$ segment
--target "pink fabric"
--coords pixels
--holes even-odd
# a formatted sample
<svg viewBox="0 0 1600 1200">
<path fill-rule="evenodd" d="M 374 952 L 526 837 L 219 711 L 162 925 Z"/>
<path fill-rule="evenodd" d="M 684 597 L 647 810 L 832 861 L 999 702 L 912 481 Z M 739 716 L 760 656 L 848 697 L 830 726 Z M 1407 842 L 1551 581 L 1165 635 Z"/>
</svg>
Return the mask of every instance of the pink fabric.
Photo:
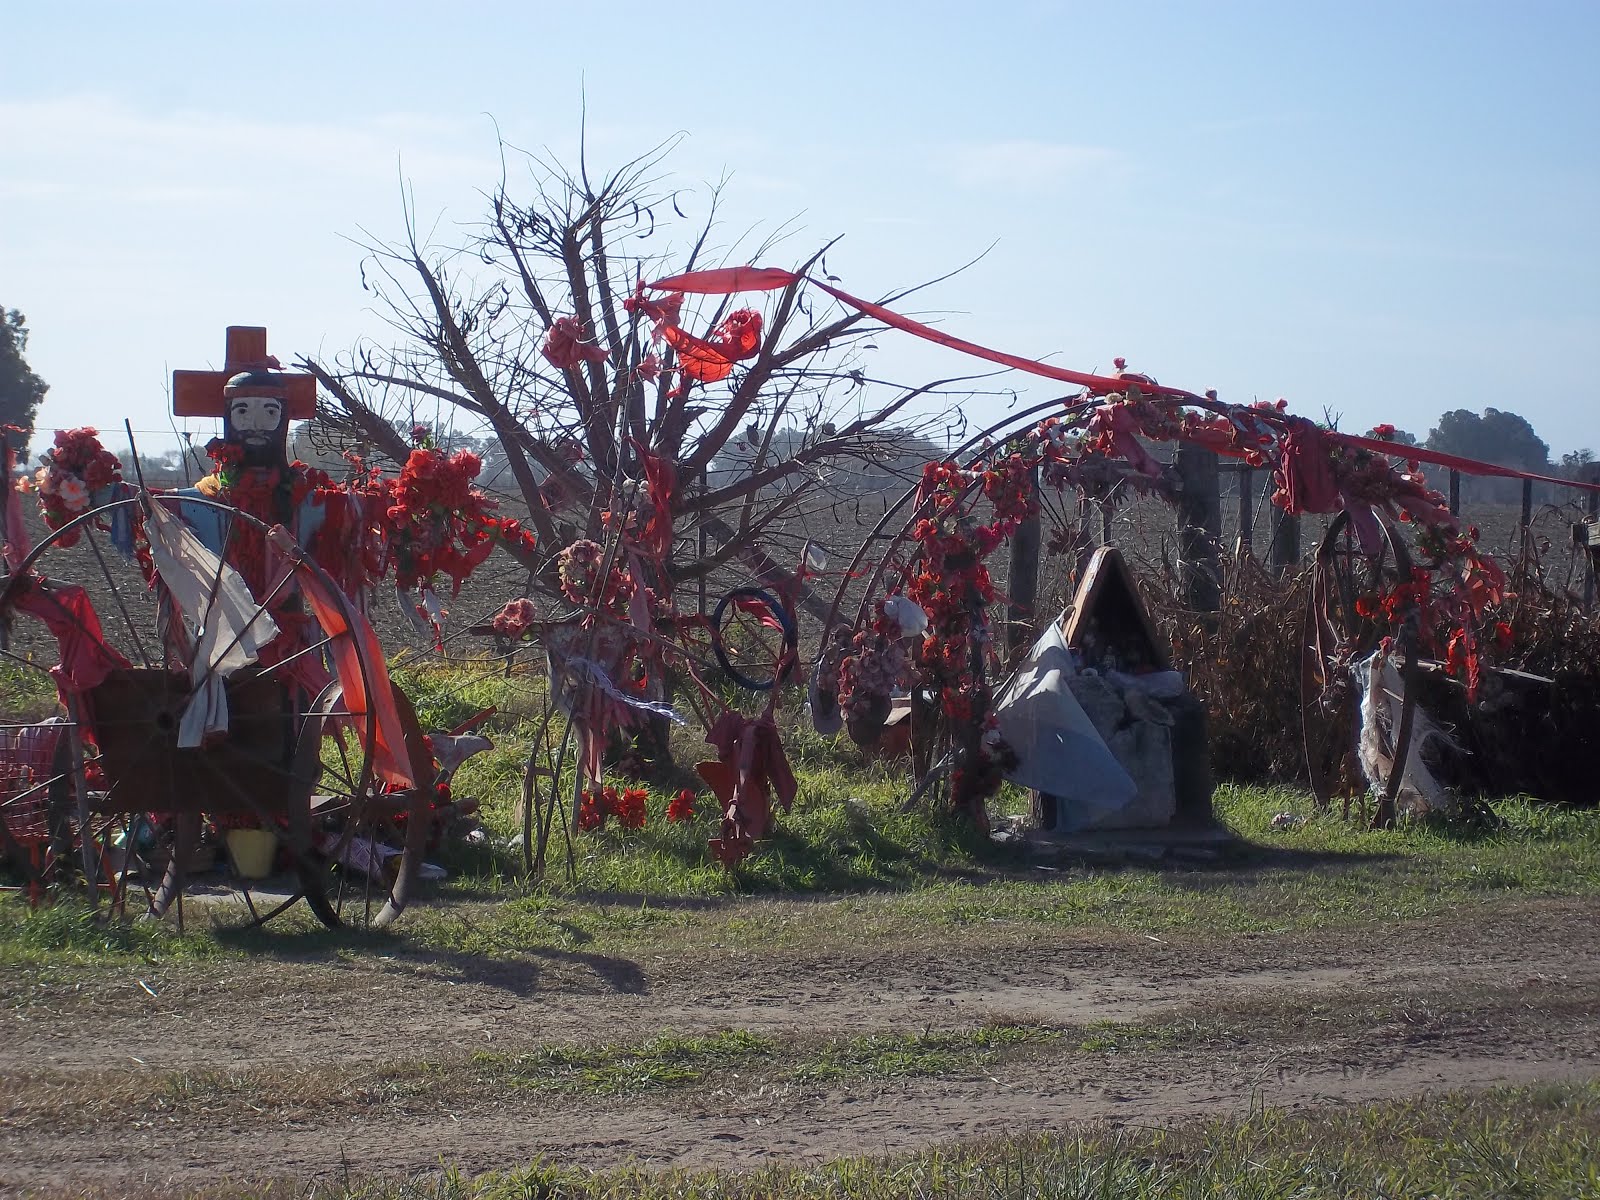
<svg viewBox="0 0 1600 1200">
<path fill-rule="evenodd" d="M 1089 427 L 1107 442 L 1105 448 L 1110 455 L 1123 458 L 1142 474 L 1151 478 L 1159 478 L 1163 469 L 1161 463 L 1154 459 L 1136 438 L 1141 432 L 1136 407 L 1126 404 L 1105 404 L 1096 409 Z"/>
</svg>

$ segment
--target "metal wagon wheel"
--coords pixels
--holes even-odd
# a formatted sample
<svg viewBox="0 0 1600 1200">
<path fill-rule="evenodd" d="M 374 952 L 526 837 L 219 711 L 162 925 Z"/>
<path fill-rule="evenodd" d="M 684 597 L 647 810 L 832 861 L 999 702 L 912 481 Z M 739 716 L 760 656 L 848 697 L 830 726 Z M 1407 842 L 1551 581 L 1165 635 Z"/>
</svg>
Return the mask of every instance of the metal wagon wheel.
<svg viewBox="0 0 1600 1200">
<path fill-rule="evenodd" d="M 272 889 L 239 875 L 235 882 L 246 925 L 264 923 L 304 899 L 323 923 L 383 926 L 399 915 L 415 887 L 429 812 L 423 791 L 387 792 L 377 781 L 371 752 L 379 723 L 374 705 L 365 701 L 384 674 L 361 637 L 352 605 L 314 562 L 291 547 L 262 596 L 254 596 L 234 627 L 247 630 L 267 611 L 290 631 L 270 644 L 270 661 L 239 670 L 225 684 L 230 720 L 225 736 L 190 749 L 177 746 L 185 711 L 209 672 L 190 670 L 184 651 L 196 631 L 176 619 L 169 592 L 149 585 L 136 560 L 111 546 L 113 539 L 127 549 L 146 502 L 210 530 L 225 548 L 244 535 L 266 540 L 269 527 L 245 513 L 199 496 L 166 495 L 120 500 L 82 514 L 44 539 L 0 588 L 0 613 L 29 612 L 34 655 L 54 659 L 47 619 L 82 649 L 99 643 L 109 648 L 89 689 L 68 692 L 67 759 L 74 811 L 63 816 L 94 903 L 109 895 L 112 910 L 124 910 L 136 884 L 151 915 L 175 912 L 180 923 L 206 830 L 250 824 L 277 832 L 288 883 Z M 360 882 L 361 904 L 349 904 L 359 871 L 350 850 L 394 835 L 415 815 L 384 871 Z M 412 717 L 398 752 L 413 767 L 430 760 Z M 197 624 L 215 620 L 225 572 L 209 579 L 208 605 Z M 218 923 L 229 923 L 237 911 L 212 905 Z M 331 682 L 332 665 L 340 664 L 341 682 Z M 399 698 L 402 726 L 410 710 Z"/>
<path fill-rule="evenodd" d="M 1373 653 L 1385 636 L 1385 627 L 1358 609 L 1358 601 L 1412 579 L 1413 562 L 1405 542 L 1388 522 L 1379 520 L 1384 542 L 1376 554 L 1365 553 L 1357 543 L 1349 512 L 1339 512 L 1331 522 L 1315 556 L 1311 588 L 1302 628 L 1301 723 L 1309 780 L 1318 807 L 1331 806 L 1336 776 L 1354 760 L 1356 711 L 1351 665 Z M 1401 658 L 1402 691 L 1400 717 L 1388 734 L 1394 763 L 1370 822 L 1375 826 L 1388 826 L 1395 820 L 1395 803 L 1409 754 L 1418 685 L 1416 609 L 1410 605 L 1401 620 L 1395 647 Z"/>
</svg>

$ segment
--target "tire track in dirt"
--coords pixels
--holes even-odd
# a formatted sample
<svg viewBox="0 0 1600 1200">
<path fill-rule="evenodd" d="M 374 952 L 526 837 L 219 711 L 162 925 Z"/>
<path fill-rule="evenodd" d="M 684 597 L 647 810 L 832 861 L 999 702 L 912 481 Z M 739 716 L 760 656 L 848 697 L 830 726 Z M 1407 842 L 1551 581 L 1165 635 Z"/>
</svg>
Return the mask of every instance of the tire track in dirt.
<svg viewBox="0 0 1600 1200">
<path fill-rule="evenodd" d="M 980 930 L 941 931 L 941 944 L 843 947 L 829 954 L 734 954 L 716 962 L 656 960 L 648 970 L 627 959 L 534 952 L 519 960 L 484 962 L 434 955 L 312 962 L 256 960 L 130 976 L 104 970 L 46 972 L 36 988 L 9 986 L 0 1050 L 0 1189 L 67 1180 L 194 1185 L 266 1172 L 328 1177 L 344 1169 L 402 1175 L 451 1163 L 472 1171 L 513 1166 L 539 1155 L 596 1167 L 630 1161 L 739 1166 L 779 1157 L 812 1160 L 1090 1120 L 1153 1123 L 1240 1112 L 1250 1104 L 1300 1105 L 1373 1100 L 1431 1089 L 1591 1078 L 1600 1073 L 1600 1012 L 1573 1006 L 1600 987 L 1594 932 L 1600 901 L 1525 901 L 1498 913 L 1327 933 L 1217 939 L 1035 931 L 1000 941 Z M 466 1058 L 475 1048 L 503 1052 L 556 1042 L 594 1044 L 733 1028 L 796 1037 L 949 1029 L 1000 1019 L 1068 1026 L 1224 1009 L 1249 1014 L 1251 1004 L 1336 1005 L 1411 992 L 1444 1000 L 1476 990 L 1500 996 L 1489 1010 L 1445 1012 L 1426 1028 L 1392 1024 L 1341 1039 L 1312 1023 L 1245 1038 L 1246 1044 L 1087 1054 L 1072 1045 L 997 1067 L 898 1082 L 862 1081 L 846 1086 L 744 1083 L 618 1100 L 564 1098 L 506 1090 L 465 1096 L 455 1112 L 434 1101 L 341 1104 L 257 1115 L 238 1104 L 210 1114 L 198 1133 L 194 1111 L 130 1113 L 127 1121 L 24 1122 L 7 1119 L 4 1099 L 47 1076 L 67 1092 L 122 1064 L 159 1085 L 176 1071 L 280 1066 L 304 1070 Z"/>
<path fill-rule="evenodd" d="M 565 1164 L 600 1168 L 631 1163 L 688 1167 L 749 1167 L 777 1160 L 809 1162 L 862 1153 L 900 1152 L 962 1139 L 1065 1128 L 1076 1122 L 1159 1125 L 1194 1117 L 1240 1115 L 1265 1105 L 1298 1108 L 1370 1101 L 1459 1088 L 1583 1080 L 1600 1075 L 1600 1028 L 1591 1022 L 1578 1029 L 1521 1035 L 1500 1047 L 1388 1047 L 1377 1063 L 1282 1046 L 1269 1053 L 1136 1055 L 1100 1061 L 1039 1062 L 1005 1072 L 824 1089 L 800 1088 L 645 1103 L 538 1103 L 513 1095 L 493 1104 L 419 1115 L 335 1113 L 329 1121 L 264 1124 L 222 1121 L 198 1135 L 181 1116 L 129 1123 L 96 1136 L 53 1132 L 19 1138 L 0 1127 L 0 1188 L 75 1181 L 102 1185 L 140 1180 L 160 1186 L 193 1187 L 221 1177 L 240 1182 L 280 1175 L 302 1180 L 353 1175 L 407 1176 L 453 1166 L 469 1173 L 518 1167 L 543 1155 Z M 1586 1044 L 1580 1051 L 1561 1046 L 1562 1032 Z"/>
<path fill-rule="evenodd" d="M 247 960 L 219 966 L 180 964 L 142 971 L 50 972 L 31 988 L 11 990 L 0 1034 L 0 1075 L 31 1068 L 102 1069 L 111 1061 L 168 1069 L 208 1065 L 368 1061 L 425 1057 L 434 1046 L 509 1049 L 541 1042 L 631 1040 L 661 1032 L 698 1033 L 734 1028 L 766 1033 L 841 1030 L 857 1033 L 999 1019 L 1067 1024 L 1131 1019 L 1194 1000 L 1353 987 L 1380 989 L 1446 976 L 1464 981 L 1567 973 L 1593 966 L 1600 901 L 1533 901 L 1472 921 L 1435 920 L 1388 928 L 1219 940 L 1080 932 L 1038 933 L 996 945 L 979 931 L 955 930 L 938 946 L 847 947 L 827 955 L 742 954 L 715 961 L 664 961 L 647 969 L 623 957 L 536 950 L 511 961 L 424 954 L 344 961 Z"/>
</svg>

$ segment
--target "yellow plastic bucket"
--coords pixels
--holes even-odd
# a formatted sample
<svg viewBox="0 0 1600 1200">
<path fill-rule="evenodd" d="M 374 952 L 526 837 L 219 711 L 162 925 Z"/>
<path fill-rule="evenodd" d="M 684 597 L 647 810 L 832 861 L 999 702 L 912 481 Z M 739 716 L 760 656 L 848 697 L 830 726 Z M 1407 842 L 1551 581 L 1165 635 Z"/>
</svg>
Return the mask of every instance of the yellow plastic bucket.
<svg viewBox="0 0 1600 1200">
<path fill-rule="evenodd" d="M 241 828 L 227 831 L 226 840 L 230 856 L 239 876 L 249 879 L 261 879 L 270 876 L 276 853 L 278 838 L 275 832 L 268 830 Z"/>
</svg>

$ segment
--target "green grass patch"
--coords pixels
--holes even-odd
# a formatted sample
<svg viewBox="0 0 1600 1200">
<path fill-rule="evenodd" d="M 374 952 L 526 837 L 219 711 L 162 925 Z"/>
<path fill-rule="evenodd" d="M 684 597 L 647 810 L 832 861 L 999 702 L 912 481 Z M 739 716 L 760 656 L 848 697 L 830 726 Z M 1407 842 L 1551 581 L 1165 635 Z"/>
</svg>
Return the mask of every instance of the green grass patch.
<svg viewBox="0 0 1600 1200">
<path fill-rule="evenodd" d="M 1060 1040 L 1064 1031 L 1046 1026 L 999 1024 L 958 1031 L 927 1031 L 909 1034 L 887 1033 L 862 1036 L 824 1046 L 817 1054 L 793 1067 L 788 1077 L 796 1082 L 825 1082 L 957 1074 L 993 1064 L 1006 1054 L 1020 1048 L 1041 1046 Z"/>
<path fill-rule="evenodd" d="M 528 879 L 517 838 L 524 767 L 540 734 L 546 687 L 541 673 L 521 668 L 509 675 L 464 663 L 396 668 L 428 729 L 450 728 L 489 706 L 498 710 L 486 727 L 496 747 L 466 764 L 455 778 L 454 795 L 477 798 L 488 839 L 482 844 L 447 841 L 428 856 L 451 872 L 447 883 L 429 888 L 386 938 L 315 934 L 302 912 L 258 935 L 215 933 L 194 905 L 188 938 L 58 914 L 33 918 L 15 895 L 0 901 L 0 962 L 204 956 L 260 950 L 275 944 L 305 953 L 381 951 L 505 955 L 546 947 L 624 952 L 646 945 L 666 954 L 718 947 L 782 950 L 799 946 L 926 937 L 930 932 L 1096 928 L 1227 936 L 1382 924 L 1489 906 L 1520 898 L 1600 895 L 1600 810 L 1570 811 L 1520 798 L 1499 802 L 1497 828 L 1458 830 L 1423 823 L 1377 833 L 1331 813 L 1315 813 L 1304 792 L 1226 784 L 1215 795 L 1217 814 L 1243 837 L 1244 849 L 1202 866 L 1044 864 L 934 812 L 901 809 L 911 783 L 905 763 L 867 762 L 846 739 L 820 738 L 799 722 L 784 731 L 800 790 L 793 812 L 778 814 L 772 834 L 736 870 L 725 869 L 709 852 L 721 820 L 714 797 L 701 788 L 693 820 L 674 823 L 665 818 L 671 796 L 696 778 L 686 770 L 650 787 L 645 828 L 573 834 L 574 885 L 568 884 L 559 827 L 545 879 Z M 674 733 L 674 753 L 683 765 L 709 753 L 692 729 Z M 535 758 L 548 762 L 563 723 L 553 721 Z M 1271 818 L 1283 810 L 1306 818 L 1293 829 L 1274 830 Z M 995 801 L 997 810 L 1018 809 L 1021 795 L 1011 788 Z M 811 897 L 809 906 L 763 902 L 782 897 Z"/>
<path fill-rule="evenodd" d="M 513 1056 L 479 1052 L 472 1057 L 472 1066 L 498 1084 L 522 1090 L 614 1097 L 698 1083 L 714 1070 L 736 1068 L 772 1058 L 778 1048 L 770 1039 L 744 1031 L 726 1031 L 708 1036 L 692 1037 L 664 1035 L 638 1045 L 547 1046 Z"/>
<path fill-rule="evenodd" d="M 0 724 L 35 723 L 57 715 L 60 709 L 56 685 L 48 672 L 49 662 L 37 666 L 20 662 L 10 658 L 0 657 Z"/>
<path fill-rule="evenodd" d="M 164 961 L 203 961 L 227 956 L 230 952 L 222 943 L 209 936 L 186 937 L 178 935 L 174 924 L 108 918 L 104 913 L 94 913 L 77 897 L 66 897 L 34 909 L 19 896 L 9 896 L 0 905 L 0 965 L 66 965 L 115 961 L 153 963 Z"/>
</svg>

